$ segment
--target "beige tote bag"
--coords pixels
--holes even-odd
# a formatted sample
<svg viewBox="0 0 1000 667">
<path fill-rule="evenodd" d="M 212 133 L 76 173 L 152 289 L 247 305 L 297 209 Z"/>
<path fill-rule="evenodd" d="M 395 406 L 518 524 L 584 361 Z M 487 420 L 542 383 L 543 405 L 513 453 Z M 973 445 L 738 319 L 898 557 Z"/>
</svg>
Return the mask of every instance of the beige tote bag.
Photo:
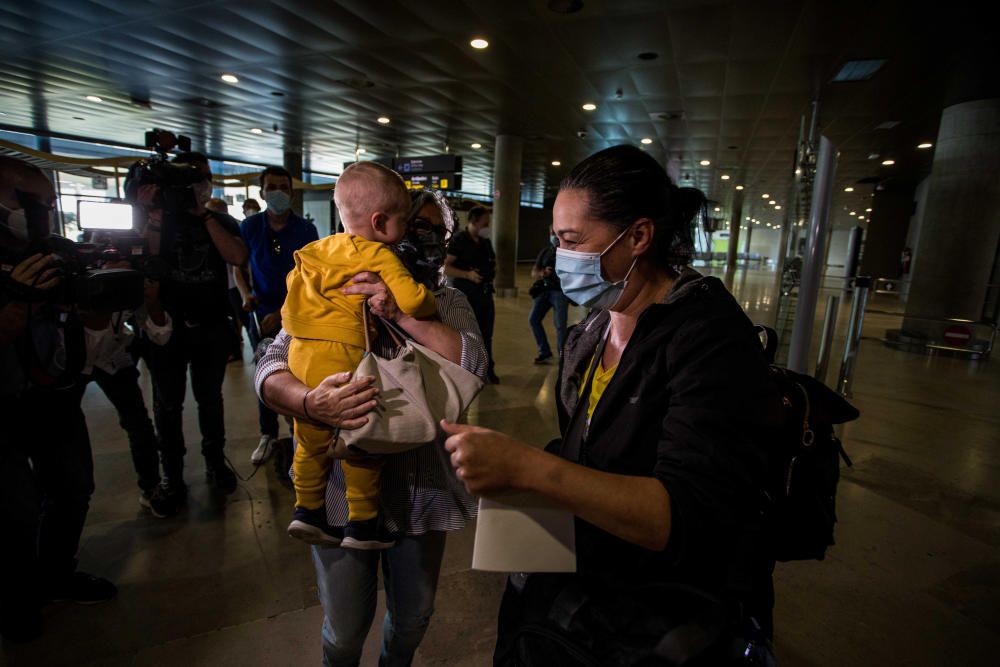
<svg viewBox="0 0 1000 667">
<path fill-rule="evenodd" d="M 398 355 L 392 359 L 381 358 L 372 352 L 368 328 L 368 309 L 366 304 L 364 314 L 366 353 L 356 370 L 355 377 L 370 376 L 377 378 L 374 384 L 380 391 L 376 399 L 376 408 L 367 415 L 369 422 L 358 429 L 340 431 L 340 437 L 348 444 L 370 454 L 388 454 L 399 453 L 437 441 L 440 429 L 438 423 L 441 418 L 453 422 L 460 418 L 483 387 L 483 382 L 475 375 L 430 349 L 408 338 L 395 323 L 383 319 L 382 323 L 400 348 Z"/>
</svg>

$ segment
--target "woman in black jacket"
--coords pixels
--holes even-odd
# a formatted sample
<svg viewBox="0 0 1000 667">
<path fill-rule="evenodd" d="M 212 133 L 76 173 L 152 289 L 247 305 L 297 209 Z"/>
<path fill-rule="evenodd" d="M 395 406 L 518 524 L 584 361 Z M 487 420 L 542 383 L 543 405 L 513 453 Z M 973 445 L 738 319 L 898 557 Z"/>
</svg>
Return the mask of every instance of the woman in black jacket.
<svg viewBox="0 0 1000 667">
<path fill-rule="evenodd" d="M 502 663 L 511 650 L 526 653 L 521 628 L 533 616 L 555 620 L 568 588 L 583 590 L 584 599 L 596 593 L 687 590 L 719 602 L 732 630 L 743 616 L 750 576 L 757 574 L 754 536 L 762 494 L 763 454 L 759 438 L 770 392 L 766 365 L 755 328 L 721 282 L 686 267 L 692 253 L 692 221 L 705 200 L 698 190 L 677 188 L 653 157 L 633 146 L 618 146 L 597 153 L 576 166 L 562 184 L 553 211 L 553 228 L 559 240 L 556 269 L 567 297 L 594 310 L 568 334 L 560 371 L 557 406 L 562 437 L 544 451 L 482 427 L 445 424 L 452 464 L 470 492 L 484 496 L 508 489 L 530 490 L 547 497 L 576 515 L 577 574 L 512 577 L 502 606 L 496 659 Z M 666 598 L 661 611 L 679 624 L 707 613 L 692 608 L 670 611 Z M 583 641 L 593 643 L 605 628 L 582 628 Z M 589 646 L 606 663 L 625 660 Z"/>
</svg>

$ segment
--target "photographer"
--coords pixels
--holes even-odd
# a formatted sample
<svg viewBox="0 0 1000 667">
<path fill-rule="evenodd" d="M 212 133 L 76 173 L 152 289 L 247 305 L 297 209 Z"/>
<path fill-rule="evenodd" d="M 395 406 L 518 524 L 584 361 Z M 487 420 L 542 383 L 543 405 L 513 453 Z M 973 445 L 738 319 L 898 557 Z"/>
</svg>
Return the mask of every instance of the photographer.
<svg viewBox="0 0 1000 667">
<path fill-rule="evenodd" d="M 0 551 L 0 632 L 7 641 L 24 641 L 39 635 L 42 626 L 41 607 L 46 600 L 71 600 L 82 603 L 97 603 L 113 598 L 117 591 L 109 581 L 76 571 L 76 555 L 94 487 L 91 449 L 81 405 L 82 387 L 76 379 L 83 362 L 83 331 L 71 310 L 54 304 L 54 291 L 63 279 L 55 257 L 35 250 L 46 242 L 51 226 L 51 213 L 56 197 L 53 187 L 38 168 L 14 159 L 0 156 L 0 384 L 0 519 L 4 528 L 4 546 Z"/>
<path fill-rule="evenodd" d="M 173 333 L 169 342 L 161 348 L 147 346 L 147 360 L 152 376 L 155 421 L 161 442 L 165 489 L 178 505 L 185 500 L 187 491 L 183 476 L 185 448 L 183 433 L 183 408 L 189 365 L 193 392 L 198 405 L 198 419 L 208 482 L 218 491 L 231 494 L 237 487 L 236 477 L 224 462 L 225 433 L 222 388 L 230 347 L 227 264 L 240 265 L 247 260 L 247 251 L 235 220 L 228 215 L 208 210 L 203 206 L 211 197 L 211 173 L 206 156 L 200 153 L 186 152 L 177 155 L 170 166 L 158 165 L 153 177 L 167 179 L 160 182 L 139 182 L 136 200 L 147 209 L 146 233 L 151 253 L 159 256 L 163 270 L 160 298 L 173 323 Z"/>
</svg>

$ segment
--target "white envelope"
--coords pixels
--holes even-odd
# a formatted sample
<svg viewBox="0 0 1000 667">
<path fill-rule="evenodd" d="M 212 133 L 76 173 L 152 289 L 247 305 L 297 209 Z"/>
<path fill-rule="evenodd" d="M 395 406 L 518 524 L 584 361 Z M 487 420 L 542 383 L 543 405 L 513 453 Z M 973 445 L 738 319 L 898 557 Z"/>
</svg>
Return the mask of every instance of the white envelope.
<svg viewBox="0 0 1000 667">
<path fill-rule="evenodd" d="M 487 498 L 480 498 L 472 565 L 473 569 L 506 572 L 576 572 L 575 531 L 574 516 L 541 496 L 520 492 L 510 492 Z"/>
</svg>

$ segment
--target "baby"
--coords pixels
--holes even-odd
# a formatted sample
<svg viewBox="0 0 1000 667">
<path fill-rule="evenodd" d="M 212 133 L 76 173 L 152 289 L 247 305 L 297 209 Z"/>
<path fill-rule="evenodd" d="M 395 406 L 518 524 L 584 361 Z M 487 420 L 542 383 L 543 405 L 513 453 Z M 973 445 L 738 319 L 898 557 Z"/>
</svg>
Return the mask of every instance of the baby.
<svg viewBox="0 0 1000 667">
<path fill-rule="evenodd" d="M 409 198 L 401 178 L 392 170 L 373 162 L 359 162 L 346 168 L 335 186 L 334 200 L 346 233 L 334 235 L 311 243 L 295 253 L 295 266 L 287 278 L 288 294 L 281 311 L 283 327 L 292 337 L 289 350 L 289 370 L 311 389 L 331 374 L 355 370 L 366 350 L 363 319 L 364 295 L 344 295 L 341 291 L 355 274 L 365 271 L 377 272 L 393 295 L 400 311 L 414 317 L 427 317 L 437 313 L 433 292 L 414 280 L 387 244 L 395 244 L 405 235 Z M 389 548 L 394 542 L 382 533 L 378 505 L 380 466 L 354 466 L 342 460 L 349 512 L 343 536 L 326 522 L 325 492 L 331 459 L 326 455 L 334 428 L 305 419 L 295 419 L 294 430 L 297 441 L 293 462 L 296 508 L 287 533 L 312 544 L 367 549 Z"/>
</svg>

